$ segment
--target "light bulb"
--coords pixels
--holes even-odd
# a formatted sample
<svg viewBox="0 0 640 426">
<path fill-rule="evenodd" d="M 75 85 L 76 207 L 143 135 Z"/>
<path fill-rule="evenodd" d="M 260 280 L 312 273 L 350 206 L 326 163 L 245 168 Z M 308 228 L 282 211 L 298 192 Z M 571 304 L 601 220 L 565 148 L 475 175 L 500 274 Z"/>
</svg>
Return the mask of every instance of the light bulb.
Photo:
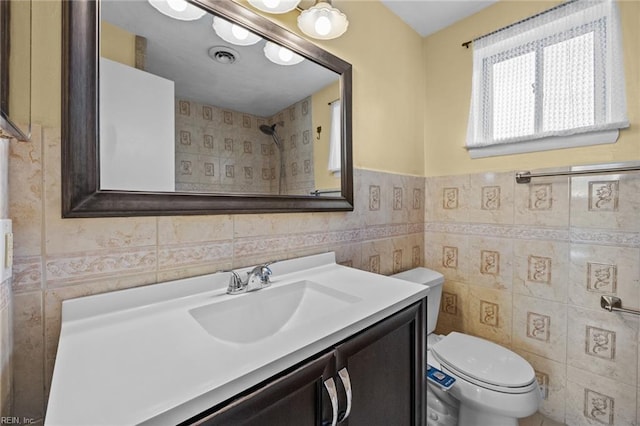
<svg viewBox="0 0 640 426">
<path fill-rule="evenodd" d="M 323 36 L 328 34 L 331 32 L 332 26 L 331 21 L 325 16 L 320 16 L 316 21 L 314 27 L 316 31 L 318 34 Z"/>
<path fill-rule="evenodd" d="M 249 4 L 258 9 L 264 12 L 277 14 L 286 13 L 294 9 L 299 4 L 301 0 L 247 0 Z"/>
<path fill-rule="evenodd" d="M 281 60 L 285 62 L 289 62 L 293 57 L 293 52 L 287 48 L 281 47 L 278 53 L 278 55 Z"/>
<path fill-rule="evenodd" d="M 275 8 L 280 4 L 280 0 L 263 0 L 264 5 L 269 8 Z"/>
<path fill-rule="evenodd" d="M 234 24 L 232 24 L 231 29 L 231 31 L 234 37 L 235 37 L 239 40 L 246 40 L 249 35 L 249 31 L 246 29 L 238 25 Z"/>
<path fill-rule="evenodd" d="M 178 12 L 182 12 L 185 11 L 188 5 L 186 1 L 184 0 L 166 0 L 170 8 Z"/>
<path fill-rule="evenodd" d="M 305 58 L 289 49 L 277 44 L 270 41 L 267 41 L 263 50 L 266 57 L 272 62 L 277 64 L 286 66 L 295 65 L 303 61 Z"/>
</svg>

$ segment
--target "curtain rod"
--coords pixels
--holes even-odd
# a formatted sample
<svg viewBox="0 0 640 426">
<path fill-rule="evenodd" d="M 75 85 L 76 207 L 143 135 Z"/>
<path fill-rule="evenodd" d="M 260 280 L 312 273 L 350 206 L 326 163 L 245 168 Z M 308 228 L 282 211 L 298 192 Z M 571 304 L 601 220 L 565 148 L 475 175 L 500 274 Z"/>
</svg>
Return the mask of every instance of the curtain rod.
<svg viewBox="0 0 640 426">
<path fill-rule="evenodd" d="M 471 40 L 465 42 L 460 45 L 468 49 L 471 44 L 476 41 L 481 39 L 503 31 L 515 26 L 536 18 L 550 12 L 566 6 L 573 3 L 578 0 L 569 0 L 544 11 L 518 21 L 498 29 L 475 38 Z"/>
<path fill-rule="evenodd" d="M 591 169 L 567 171 L 535 173 L 532 173 L 528 171 L 522 172 L 516 172 L 515 177 L 518 184 L 530 183 L 531 178 L 544 177 L 564 176 L 585 175 L 610 174 L 633 172 L 637 172 L 640 171 L 640 166 L 628 166 L 630 167 L 609 168 Z"/>
<path fill-rule="evenodd" d="M 338 98 L 333 100 L 329 102 L 328 101 L 328 105 L 330 105 L 334 103 L 335 102 L 340 100 L 340 98 Z"/>
</svg>

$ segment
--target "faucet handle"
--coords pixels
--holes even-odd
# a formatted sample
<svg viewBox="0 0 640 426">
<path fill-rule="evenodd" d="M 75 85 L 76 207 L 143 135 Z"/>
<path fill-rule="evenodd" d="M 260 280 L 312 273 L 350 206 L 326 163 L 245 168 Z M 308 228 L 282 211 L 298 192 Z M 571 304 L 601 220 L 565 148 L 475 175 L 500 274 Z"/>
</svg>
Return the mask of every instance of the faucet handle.
<svg viewBox="0 0 640 426">
<path fill-rule="evenodd" d="M 263 277 L 265 277 L 265 283 L 270 283 L 270 277 L 273 273 L 271 268 L 269 266 L 278 261 L 276 260 L 265 263 L 262 267 L 261 270 Z"/>
<path fill-rule="evenodd" d="M 242 281 L 238 273 L 233 270 L 226 271 L 231 273 L 229 280 L 229 284 L 227 290 L 227 294 L 235 294 L 245 291 L 246 283 Z"/>
<path fill-rule="evenodd" d="M 255 277 L 259 280 L 261 284 L 268 284 L 270 281 L 269 277 L 272 275 L 272 270 L 267 266 L 271 263 L 268 263 L 254 267 L 252 271 L 248 273 L 249 280 Z"/>
<path fill-rule="evenodd" d="M 271 284 L 270 279 L 271 274 L 272 276 L 272 270 L 267 266 L 271 263 L 267 263 L 255 267 L 248 273 L 247 280 L 247 291 L 252 291 L 267 287 Z"/>
<path fill-rule="evenodd" d="M 271 269 L 268 265 L 274 262 L 269 262 L 271 263 L 264 264 L 261 269 L 261 279 L 264 284 L 269 283 L 270 283 L 270 277 L 273 273 Z"/>
</svg>

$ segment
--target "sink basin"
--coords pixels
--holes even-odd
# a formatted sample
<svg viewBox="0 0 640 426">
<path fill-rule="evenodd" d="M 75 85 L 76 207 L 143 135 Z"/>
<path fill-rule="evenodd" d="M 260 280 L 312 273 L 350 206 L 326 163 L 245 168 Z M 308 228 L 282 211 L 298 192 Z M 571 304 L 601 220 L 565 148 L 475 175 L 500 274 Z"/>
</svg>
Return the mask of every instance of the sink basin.
<svg viewBox="0 0 640 426">
<path fill-rule="evenodd" d="M 307 280 L 284 285 L 279 285 L 237 296 L 222 296 L 224 300 L 189 310 L 190 315 L 212 336 L 223 341 L 246 344 L 253 343 L 278 333 L 298 327 L 334 314 L 363 299 Z"/>
</svg>

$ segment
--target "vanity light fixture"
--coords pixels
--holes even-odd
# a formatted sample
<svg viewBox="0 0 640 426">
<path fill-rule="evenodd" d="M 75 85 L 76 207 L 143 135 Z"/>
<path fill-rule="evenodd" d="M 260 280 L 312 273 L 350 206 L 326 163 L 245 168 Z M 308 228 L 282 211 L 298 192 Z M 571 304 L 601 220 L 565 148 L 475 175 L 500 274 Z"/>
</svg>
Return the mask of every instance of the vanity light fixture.
<svg viewBox="0 0 640 426">
<path fill-rule="evenodd" d="M 262 38 L 243 27 L 216 16 L 214 16 L 212 26 L 217 35 L 224 40 L 235 45 L 246 46 L 255 44 L 261 40 Z"/>
<path fill-rule="evenodd" d="M 288 12 L 296 8 L 301 0 L 248 0 L 249 4 L 260 10 L 264 12 L 276 14 L 280 14 Z"/>
<path fill-rule="evenodd" d="M 207 12 L 189 3 L 185 0 L 148 0 L 149 4 L 161 13 L 174 19 L 186 21 L 198 20 Z"/>
<path fill-rule="evenodd" d="M 282 65 L 294 65 L 302 62 L 304 58 L 291 50 L 272 42 L 267 41 L 264 48 L 264 53 L 267 58 L 271 61 L 277 64 Z"/>
<path fill-rule="evenodd" d="M 349 23 L 346 15 L 338 9 L 332 6 L 331 0 L 305 0 L 300 7 L 301 0 L 247 0 L 251 5 L 264 12 L 278 14 L 285 13 L 290 11 L 297 7 L 301 12 L 297 20 L 298 26 L 303 33 L 312 38 L 327 40 L 337 38 L 346 32 Z M 305 3 L 313 3 L 313 6 L 306 8 Z"/>
<path fill-rule="evenodd" d="M 297 20 L 298 26 L 303 33 L 313 38 L 326 40 L 337 38 L 346 32 L 349 23 L 345 14 L 336 8 L 332 7 L 331 0 L 316 0 L 315 5 L 305 10 L 303 10 Z"/>
</svg>

